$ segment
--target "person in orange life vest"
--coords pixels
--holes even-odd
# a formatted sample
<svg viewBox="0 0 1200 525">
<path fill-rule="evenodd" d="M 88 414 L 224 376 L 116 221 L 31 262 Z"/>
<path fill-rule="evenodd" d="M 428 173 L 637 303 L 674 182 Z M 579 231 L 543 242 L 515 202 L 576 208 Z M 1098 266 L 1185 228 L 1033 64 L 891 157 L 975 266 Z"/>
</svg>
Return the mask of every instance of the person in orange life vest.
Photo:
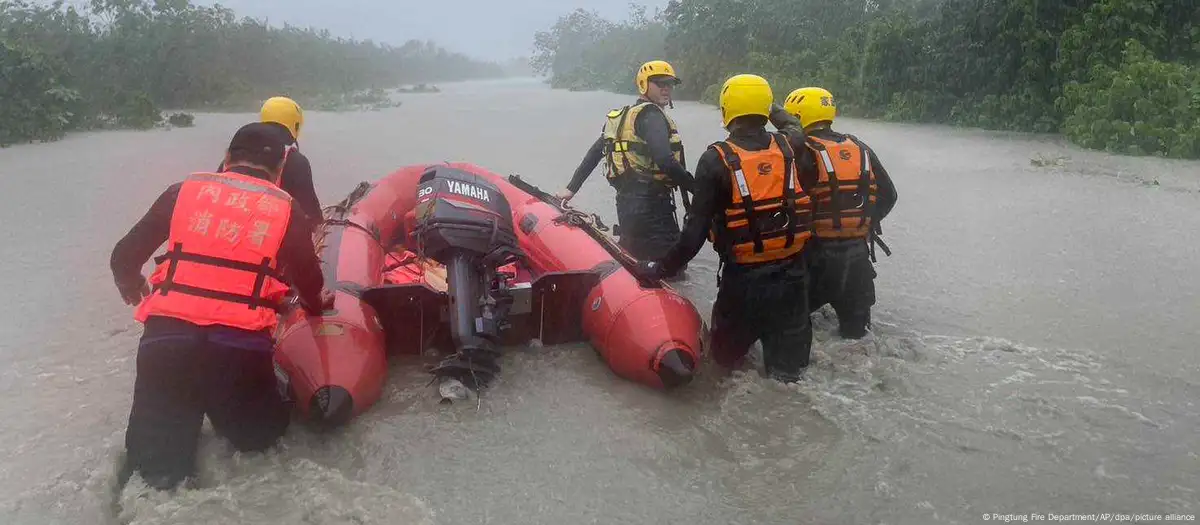
<svg viewBox="0 0 1200 525">
<path fill-rule="evenodd" d="M 773 94 L 767 81 L 758 75 L 737 75 L 726 81 L 720 94 L 720 107 L 729 138 L 711 145 L 698 160 L 694 197 L 681 238 L 661 260 L 641 261 L 634 272 L 643 278 L 660 278 L 694 258 L 708 236 L 721 260 L 717 297 L 711 313 L 711 345 L 714 362 L 728 368 L 738 367 L 752 345 L 761 339 L 766 375 L 782 382 L 798 382 L 809 363 L 812 339 L 807 302 L 808 275 L 804 257 L 810 233 L 811 202 L 798 180 L 793 146 L 784 134 L 766 131 Z"/>
<path fill-rule="evenodd" d="M 883 232 L 879 224 L 891 211 L 898 200 L 895 185 L 872 149 L 855 136 L 833 131 L 831 127 L 836 115 L 836 105 L 830 92 L 821 88 L 809 87 L 795 90 L 787 97 L 784 108 L 774 107 L 771 118 L 774 125 L 803 143 L 800 165 L 802 183 L 809 190 L 814 202 L 814 240 L 809 259 L 811 279 L 809 306 L 814 311 L 829 303 L 837 313 L 840 336 L 855 340 L 865 336 L 870 325 L 871 309 L 876 301 L 874 280 L 877 275 L 873 265 L 877 245 L 890 256 L 890 251 L 878 236 Z"/>
<path fill-rule="evenodd" d="M 304 122 L 304 112 L 298 103 L 288 97 L 272 97 L 265 101 L 260 110 L 260 122 L 270 124 L 290 148 L 278 186 L 289 193 L 308 217 L 316 223 L 324 219 L 319 199 L 315 191 L 311 164 L 308 158 L 299 151 L 298 141 Z M 223 164 L 218 167 L 218 171 L 224 171 Z"/>
<path fill-rule="evenodd" d="M 113 248 L 111 263 L 115 283 L 126 304 L 137 305 L 135 319 L 145 324 L 138 350 L 133 399 L 126 436 L 126 458 L 120 481 L 123 485 L 136 471 L 151 487 L 170 489 L 194 473 L 197 442 L 205 414 L 217 432 L 241 451 L 260 451 L 271 447 L 290 425 L 290 407 L 279 390 L 274 372 L 273 354 L 277 309 L 292 284 L 297 289 L 302 305 L 310 315 L 317 315 L 332 302 L 332 293 L 324 289 L 324 280 L 312 240 L 310 223 L 294 200 L 276 185 L 285 161 L 286 144 L 268 124 L 256 123 L 240 128 L 229 143 L 223 173 L 196 173 L 164 190 L 149 210 Z M 165 241 L 167 246 L 148 282 L 142 275 L 141 267 Z"/>
</svg>

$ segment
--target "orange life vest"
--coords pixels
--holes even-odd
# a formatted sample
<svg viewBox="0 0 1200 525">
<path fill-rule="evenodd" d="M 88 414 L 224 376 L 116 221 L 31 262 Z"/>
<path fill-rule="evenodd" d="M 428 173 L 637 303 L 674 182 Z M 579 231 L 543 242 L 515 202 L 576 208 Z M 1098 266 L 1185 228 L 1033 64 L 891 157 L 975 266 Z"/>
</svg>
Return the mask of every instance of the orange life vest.
<svg viewBox="0 0 1200 525">
<path fill-rule="evenodd" d="M 871 230 L 871 219 L 877 200 L 877 183 L 869 158 L 869 150 L 854 137 L 847 135 L 845 140 L 835 141 L 809 136 L 806 141 L 808 147 L 815 155 L 818 177 L 817 185 L 811 191 L 814 204 L 814 233 L 818 239 L 845 239 L 866 238 Z"/>
<path fill-rule="evenodd" d="M 793 150 L 783 134 L 773 133 L 771 147 L 758 151 L 746 150 L 727 140 L 712 144 L 731 174 L 732 194 L 731 206 L 724 211 L 723 227 L 711 236 L 715 244 L 735 262 L 741 264 L 760 263 L 787 259 L 801 252 L 810 236 L 811 201 L 798 182 Z M 748 176 L 743 170 L 744 165 L 751 167 L 752 172 Z"/>
<path fill-rule="evenodd" d="M 277 257 L 291 217 L 291 197 L 272 183 L 253 177 L 230 172 L 220 174 L 200 173 L 191 175 L 181 186 L 172 216 L 166 253 L 155 259 L 157 266 L 149 280 L 155 290 L 140 303 L 134 316 L 143 323 L 150 316 L 163 316 L 181 319 L 199 325 L 222 325 L 254 331 L 273 330 L 277 323 L 277 310 L 289 287 L 279 277 Z"/>
</svg>

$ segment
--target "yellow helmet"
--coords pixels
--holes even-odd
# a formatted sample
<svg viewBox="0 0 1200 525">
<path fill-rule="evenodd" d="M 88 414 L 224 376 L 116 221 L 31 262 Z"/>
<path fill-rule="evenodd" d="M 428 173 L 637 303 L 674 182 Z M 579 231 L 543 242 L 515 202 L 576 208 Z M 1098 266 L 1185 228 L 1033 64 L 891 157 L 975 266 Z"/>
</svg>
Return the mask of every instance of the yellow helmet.
<svg viewBox="0 0 1200 525">
<path fill-rule="evenodd" d="M 302 109 L 298 103 L 288 97 L 273 97 L 265 101 L 261 109 L 261 122 L 271 122 L 280 124 L 286 127 L 294 139 L 298 139 L 304 119 Z"/>
<path fill-rule="evenodd" d="M 648 89 L 649 79 L 654 76 L 666 75 L 672 77 L 677 84 L 681 82 L 675 72 L 674 68 L 667 62 L 660 60 L 655 60 L 643 64 L 639 69 L 636 76 L 635 83 L 640 95 L 645 95 Z"/>
<path fill-rule="evenodd" d="M 836 105 L 832 94 L 825 89 L 817 87 L 805 87 L 794 91 L 787 97 L 784 108 L 787 112 L 796 116 L 800 119 L 802 126 L 806 128 L 812 124 L 824 121 L 832 123 L 836 115 Z"/>
<path fill-rule="evenodd" d="M 746 74 L 741 74 L 729 78 L 724 84 L 720 93 L 719 104 L 722 113 L 723 125 L 727 127 L 734 118 L 749 115 L 758 115 L 769 117 L 771 106 L 774 102 L 773 93 L 766 79 L 758 75 Z"/>
</svg>

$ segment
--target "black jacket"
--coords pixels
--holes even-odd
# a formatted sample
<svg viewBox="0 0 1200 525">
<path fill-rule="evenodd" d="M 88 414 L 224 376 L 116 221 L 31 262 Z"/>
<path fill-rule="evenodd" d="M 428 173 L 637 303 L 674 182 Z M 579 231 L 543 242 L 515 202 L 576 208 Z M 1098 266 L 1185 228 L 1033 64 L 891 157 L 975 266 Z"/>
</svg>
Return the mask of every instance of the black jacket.
<svg viewBox="0 0 1200 525">
<path fill-rule="evenodd" d="M 321 221 L 323 217 L 320 203 L 315 191 L 310 161 L 305 155 L 298 150 L 292 150 L 288 156 L 281 179 L 280 188 L 289 193 L 311 221 Z M 283 137 L 286 143 L 292 144 L 294 140 L 286 127 L 273 123 Z M 223 161 L 217 169 L 218 172 L 223 170 Z"/>
<path fill-rule="evenodd" d="M 651 104 L 640 112 L 634 124 L 634 130 L 636 135 L 646 141 L 652 159 L 677 185 L 686 190 L 692 191 L 693 178 L 683 165 L 674 158 L 670 145 L 670 132 L 669 125 L 659 105 Z M 578 192 L 587 179 L 603 159 L 604 140 L 601 136 L 591 146 L 575 172 L 567 188 L 570 192 Z M 646 102 L 646 99 L 639 98 L 634 104 Z"/>
</svg>

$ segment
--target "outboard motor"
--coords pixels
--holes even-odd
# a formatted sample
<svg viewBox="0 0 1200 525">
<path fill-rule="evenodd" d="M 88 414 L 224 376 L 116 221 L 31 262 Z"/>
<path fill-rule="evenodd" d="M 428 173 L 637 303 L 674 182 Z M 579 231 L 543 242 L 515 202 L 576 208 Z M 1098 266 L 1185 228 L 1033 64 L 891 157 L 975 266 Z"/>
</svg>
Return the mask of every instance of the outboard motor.
<svg viewBox="0 0 1200 525">
<path fill-rule="evenodd" d="M 516 276 L 497 273 L 497 269 L 523 256 L 515 234 L 511 208 L 501 191 L 487 180 L 465 171 L 445 166 L 434 166 L 422 175 L 417 189 L 416 224 L 413 229 L 420 254 L 446 266 L 449 297 L 450 328 L 456 352 L 431 371 L 441 382 L 439 389 L 445 399 L 463 398 L 446 392 L 464 386 L 475 391 L 485 388 L 499 372 L 499 343 L 513 299 L 509 291 L 510 280 Z"/>
</svg>

